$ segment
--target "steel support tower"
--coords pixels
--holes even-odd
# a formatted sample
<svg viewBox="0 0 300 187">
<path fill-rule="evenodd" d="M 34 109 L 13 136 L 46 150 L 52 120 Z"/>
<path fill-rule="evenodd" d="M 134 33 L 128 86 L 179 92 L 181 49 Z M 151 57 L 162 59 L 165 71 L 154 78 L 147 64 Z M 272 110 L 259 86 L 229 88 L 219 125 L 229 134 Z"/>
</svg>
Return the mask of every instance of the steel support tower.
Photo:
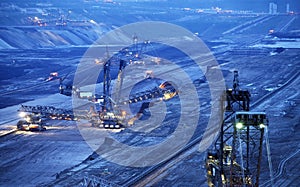
<svg viewBox="0 0 300 187">
<path fill-rule="evenodd" d="M 250 112 L 250 94 L 248 90 L 243 90 L 239 88 L 238 72 L 234 70 L 233 88 L 225 91 L 224 96 L 226 105 L 224 115 L 224 120 L 221 127 L 219 136 L 213 149 L 208 152 L 206 163 L 208 183 L 209 186 L 258 186 L 259 184 L 260 167 L 262 155 L 262 148 L 264 133 L 264 129 L 268 124 L 265 112 Z"/>
</svg>

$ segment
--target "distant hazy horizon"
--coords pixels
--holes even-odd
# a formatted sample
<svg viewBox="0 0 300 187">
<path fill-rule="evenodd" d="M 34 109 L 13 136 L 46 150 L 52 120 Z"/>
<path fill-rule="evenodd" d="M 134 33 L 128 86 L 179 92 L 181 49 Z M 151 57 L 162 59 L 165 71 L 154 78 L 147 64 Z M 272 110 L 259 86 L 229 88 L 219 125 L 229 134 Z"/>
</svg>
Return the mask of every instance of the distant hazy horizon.
<svg viewBox="0 0 300 187">
<path fill-rule="evenodd" d="M 283 13 L 287 12 L 286 11 L 286 5 L 289 4 L 290 6 L 290 11 L 300 12 L 300 2 L 297 2 L 297 0 L 183 0 L 185 1 L 179 0 L 116 0 L 114 1 L 121 2 L 166 2 L 180 6 L 184 7 L 189 6 L 191 6 L 195 8 L 204 8 L 219 7 L 223 9 L 245 10 L 251 10 L 255 12 L 268 12 L 269 10 L 269 3 L 273 2 L 277 4 L 278 6 L 278 12 Z"/>
<path fill-rule="evenodd" d="M 286 5 L 289 4 L 290 6 L 290 10 L 293 11 L 299 12 L 300 10 L 300 2 L 297 0 L 186 0 L 183 2 L 189 2 L 187 3 L 192 4 L 195 6 L 207 6 L 205 7 L 217 6 L 223 9 L 247 10 L 252 10 L 256 12 L 268 12 L 269 10 L 269 3 L 273 2 L 277 4 L 278 8 L 278 12 L 282 13 L 286 12 Z M 178 2 L 181 0 L 176 0 L 174 1 Z M 186 3 L 182 3 L 183 5 Z"/>
</svg>

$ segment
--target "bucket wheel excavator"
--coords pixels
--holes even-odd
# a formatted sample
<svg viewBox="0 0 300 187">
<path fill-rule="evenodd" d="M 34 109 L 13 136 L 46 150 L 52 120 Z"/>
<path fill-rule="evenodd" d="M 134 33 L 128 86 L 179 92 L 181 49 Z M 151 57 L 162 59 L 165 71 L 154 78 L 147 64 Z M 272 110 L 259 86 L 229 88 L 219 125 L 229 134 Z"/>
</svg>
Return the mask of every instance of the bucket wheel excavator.
<svg viewBox="0 0 300 187">
<path fill-rule="evenodd" d="M 95 106 L 91 106 L 88 112 L 78 114 L 74 114 L 75 111 L 56 108 L 52 106 L 22 106 L 18 111 L 27 115 L 22 117 L 26 120 L 21 120 L 17 125 L 20 130 L 27 130 L 26 125 L 29 126 L 35 124 L 32 120 L 30 121 L 28 116 L 31 116 L 30 119 L 34 119 L 38 117 L 39 124 L 39 129 L 45 129 L 41 119 L 70 120 L 86 119 L 95 127 L 110 129 L 116 129 L 125 128 L 133 125 L 135 120 L 139 119 L 143 115 L 144 111 L 155 104 L 155 102 L 166 101 L 175 97 L 178 93 L 172 82 L 166 81 L 161 83 L 153 88 L 139 92 L 130 95 L 128 99 L 120 101 L 120 97 L 122 90 L 124 70 L 128 64 L 132 64 L 133 59 L 139 58 L 142 55 L 137 55 L 133 53 L 134 58 L 129 55 L 125 55 L 129 52 L 128 48 L 122 50 L 115 56 L 109 57 L 108 52 L 107 53 L 107 59 L 103 65 L 103 86 L 102 95 L 95 99 L 99 100 L 100 108 L 97 112 Z M 122 105 L 133 104 L 136 103 L 142 103 L 137 113 L 133 116 L 129 116 L 126 111 L 120 109 Z M 112 61 L 118 65 L 118 73 L 115 82 L 116 89 L 114 93 L 114 100 L 112 99 L 111 82 L 112 82 L 111 71 Z M 68 76 L 68 74 L 64 77 L 60 78 L 60 93 L 66 95 L 72 95 L 72 86 L 66 87 L 63 83 L 64 79 Z M 144 79 L 152 79 L 153 75 L 149 76 Z M 137 49 L 137 43 L 133 46 Z"/>
<path fill-rule="evenodd" d="M 157 86 L 152 89 L 143 91 L 130 96 L 126 101 L 120 101 L 120 96 L 122 91 L 123 79 L 124 73 L 123 72 L 129 62 L 120 58 L 119 63 L 118 75 L 116 81 L 115 102 L 111 96 L 111 77 L 110 73 L 111 61 L 109 58 L 103 65 L 104 70 L 103 83 L 103 94 L 101 97 L 102 100 L 101 105 L 101 110 L 96 113 L 93 108 L 91 113 L 93 117 L 90 120 L 93 126 L 104 128 L 116 129 L 129 127 L 129 126 L 133 125 L 134 121 L 140 118 L 145 110 L 152 106 L 157 102 L 164 100 L 165 101 L 175 97 L 178 93 L 176 89 L 172 83 L 168 81 L 163 82 Z M 142 103 L 136 115 L 132 117 L 128 117 L 126 111 L 119 109 L 121 105 L 128 104 L 132 104 L 134 103 Z"/>
</svg>

